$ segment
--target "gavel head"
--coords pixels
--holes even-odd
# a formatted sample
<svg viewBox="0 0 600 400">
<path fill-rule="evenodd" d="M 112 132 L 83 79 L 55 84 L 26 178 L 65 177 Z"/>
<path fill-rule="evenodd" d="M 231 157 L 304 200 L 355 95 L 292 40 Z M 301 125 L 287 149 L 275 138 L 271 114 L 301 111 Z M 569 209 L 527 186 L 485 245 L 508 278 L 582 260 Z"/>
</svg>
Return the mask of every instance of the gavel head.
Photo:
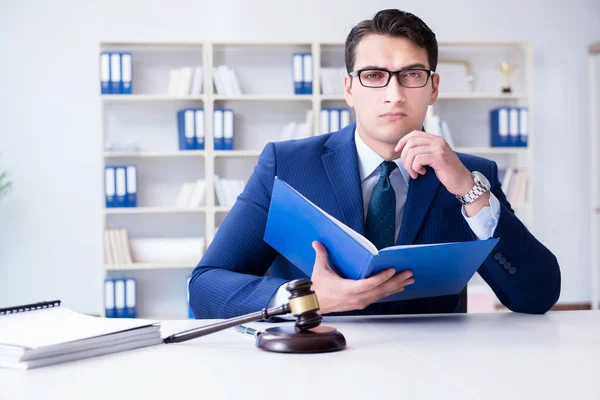
<svg viewBox="0 0 600 400">
<path fill-rule="evenodd" d="M 293 280 L 287 284 L 286 289 L 290 292 L 289 305 L 291 314 L 297 318 L 296 322 L 296 326 L 299 330 L 304 331 L 319 326 L 322 320 L 321 316 L 319 313 L 319 306 L 317 297 L 314 291 L 311 290 L 312 282 L 310 279 Z"/>
</svg>

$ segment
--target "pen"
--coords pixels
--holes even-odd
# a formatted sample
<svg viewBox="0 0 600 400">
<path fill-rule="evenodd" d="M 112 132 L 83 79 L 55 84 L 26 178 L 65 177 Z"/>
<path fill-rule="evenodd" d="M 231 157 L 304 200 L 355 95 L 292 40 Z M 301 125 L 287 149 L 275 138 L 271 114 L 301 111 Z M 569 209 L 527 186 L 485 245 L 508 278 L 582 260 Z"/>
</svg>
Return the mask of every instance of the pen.
<svg viewBox="0 0 600 400">
<path fill-rule="evenodd" d="M 252 328 L 241 325 L 237 325 L 233 328 L 237 331 L 243 334 L 249 335 L 254 337 L 257 338 L 262 332 L 256 330 Z"/>
</svg>

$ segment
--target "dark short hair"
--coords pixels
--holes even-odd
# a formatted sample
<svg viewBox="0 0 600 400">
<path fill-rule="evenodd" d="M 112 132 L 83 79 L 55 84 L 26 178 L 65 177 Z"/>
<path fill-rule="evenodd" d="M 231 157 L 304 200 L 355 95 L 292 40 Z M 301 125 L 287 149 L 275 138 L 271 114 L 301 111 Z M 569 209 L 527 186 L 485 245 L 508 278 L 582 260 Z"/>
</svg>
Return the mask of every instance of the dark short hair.
<svg viewBox="0 0 600 400">
<path fill-rule="evenodd" d="M 418 17 L 410 13 L 396 9 L 386 9 L 376 13 L 373 19 L 363 21 L 357 24 L 352 28 L 345 41 L 345 61 L 347 72 L 352 72 L 356 57 L 356 48 L 364 36 L 371 34 L 375 34 L 384 35 L 392 37 L 406 37 L 418 46 L 427 50 L 429 65 L 430 69 L 435 71 L 438 61 L 438 46 L 436 36 L 426 24 Z"/>
</svg>

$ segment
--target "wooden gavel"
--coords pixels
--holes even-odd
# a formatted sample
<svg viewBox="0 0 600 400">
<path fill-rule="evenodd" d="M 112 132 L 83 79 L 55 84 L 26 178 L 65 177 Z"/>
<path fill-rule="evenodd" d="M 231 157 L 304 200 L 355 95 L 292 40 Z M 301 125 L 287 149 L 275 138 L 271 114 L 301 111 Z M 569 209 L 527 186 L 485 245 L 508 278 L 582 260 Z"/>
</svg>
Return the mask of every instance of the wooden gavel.
<svg viewBox="0 0 600 400">
<path fill-rule="evenodd" d="M 269 309 L 265 308 L 257 312 L 229 319 L 216 323 L 174 334 L 164 339 L 164 343 L 174 343 L 186 341 L 213 333 L 245 323 L 267 319 L 272 317 L 291 313 L 296 319 L 295 326 L 291 329 L 284 327 L 270 328 L 260 334 L 257 339 L 257 347 L 270 351 L 293 353 L 322 352 L 340 350 L 346 347 L 346 341 L 342 334 L 334 328 L 321 326 L 322 318 L 319 312 L 319 306 L 316 294 L 311 289 L 312 281 L 308 279 L 290 281 L 285 288 L 290 294 L 288 303 Z"/>
<path fill-rule="evenodd" d="M 302 332 L 320 325 L 322 318 L 319 312 L 319 307 L 317 298 L 315 292 L 311 290 L 312 282 L 308 279 L 290 281 L 286 286 L 286 290 L 290 292 L 289 302 L 280 306 L 269 309 L 265 308 L 257 312 L 233 318 L 217 323 L 197 328 L 191 329 L 168 337 L 163 341 L 166 343 L 173 343 L 185 341 L 206 335 L 245 323 L 269 318 L 274 316 L 287 314 L 291 313 L 296 319 L 296 327 Z"/>
</svg>

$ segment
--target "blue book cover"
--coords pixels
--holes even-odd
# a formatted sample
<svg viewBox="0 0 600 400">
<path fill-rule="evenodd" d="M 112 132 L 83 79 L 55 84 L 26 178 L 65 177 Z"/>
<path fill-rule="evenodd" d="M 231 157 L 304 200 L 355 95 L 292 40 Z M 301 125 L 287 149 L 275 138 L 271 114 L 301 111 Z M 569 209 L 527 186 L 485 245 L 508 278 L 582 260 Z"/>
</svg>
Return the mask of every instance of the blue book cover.
<svg viewBox="0 0 600 400">
<path fill-rule="evenodd" d="M 127 192 L 126 199 L 126 207 L 137 207 L 137 167 L 133 165 L 128 165 L 130 166 L 126 166 L 126 194 Z"/>
<path fill-rule="evenodd" d="M 188 150 L 196 150 L 195 125 L 195 109 L 187 108 L 177 112 L 178 141 L 179 150 L 183 151 Z"/>
<path fill-rule="evenodd" d="M 132 94 L 133 73 L 132 58 L 132 53 L 121 53 L 121 67 L 122 89 L 122 94 Z"/>
<path fill-rule="evenodd" d="M 509 109 L 506 107 L 501 107 L 490 110 L 490 142 L 492 147 L 505 147 L 509 146 Z"/>
<path fill-rule="evenodd" d="M 110 94 L 112 89 L 111 85 L 110 72 L 110 53 L 102 52 L 100 58 L 100 70 L 101 90 L 101 94 Z"/>
<path fill-rule="evenodd" d="M 295 95 L 304 94 L 304 75 L 303 68 L 304 64 L 303 59 L 303 53 L 293 53 L 292 56 L 292 73 L 294 93 Z"/>
<path fill-rule="evenodd" d="M 303 64 L 302 71 L 303 69 L 302 78 L 302 94 L 313 94 L 313 61 L 311 53 L 303 53 L 302 56 Z"/>
<path fill-rule="evenodd" d="M 110 53 L 110 79 L 111 85 L 110 94 L 122 94 L 122 89 L 121 66 L 121 60 L 120 53 Z"/>
<path fill-rule="evenodd" d="M 104 298 L 105 318 L 116 318 L 115 297 L 115 283 L 113 279 L 107 278 L 105 281 L 104 294 Z"/>
<path fill-rule="evenodd" d="M 322 210 L 282 180 L 276 177 L 274 184 L 265 233 L 264 240 L 308 276 L 311 277 L 316 255 L 311 245 L 313 241 L 320 241 L 327 249 L 331 268 L 341 276 L 348 279 L 363 279 L 393 266 L 398 271 L 411 269 L 415 283 L 406 287 L 404 291 L 381 299 L 380 302 L 459 294 L 496 245 L 498 238 L 478 241 L 417 245 L 394 246 L 379 250 L 366 238 Z"/>
</svg>

